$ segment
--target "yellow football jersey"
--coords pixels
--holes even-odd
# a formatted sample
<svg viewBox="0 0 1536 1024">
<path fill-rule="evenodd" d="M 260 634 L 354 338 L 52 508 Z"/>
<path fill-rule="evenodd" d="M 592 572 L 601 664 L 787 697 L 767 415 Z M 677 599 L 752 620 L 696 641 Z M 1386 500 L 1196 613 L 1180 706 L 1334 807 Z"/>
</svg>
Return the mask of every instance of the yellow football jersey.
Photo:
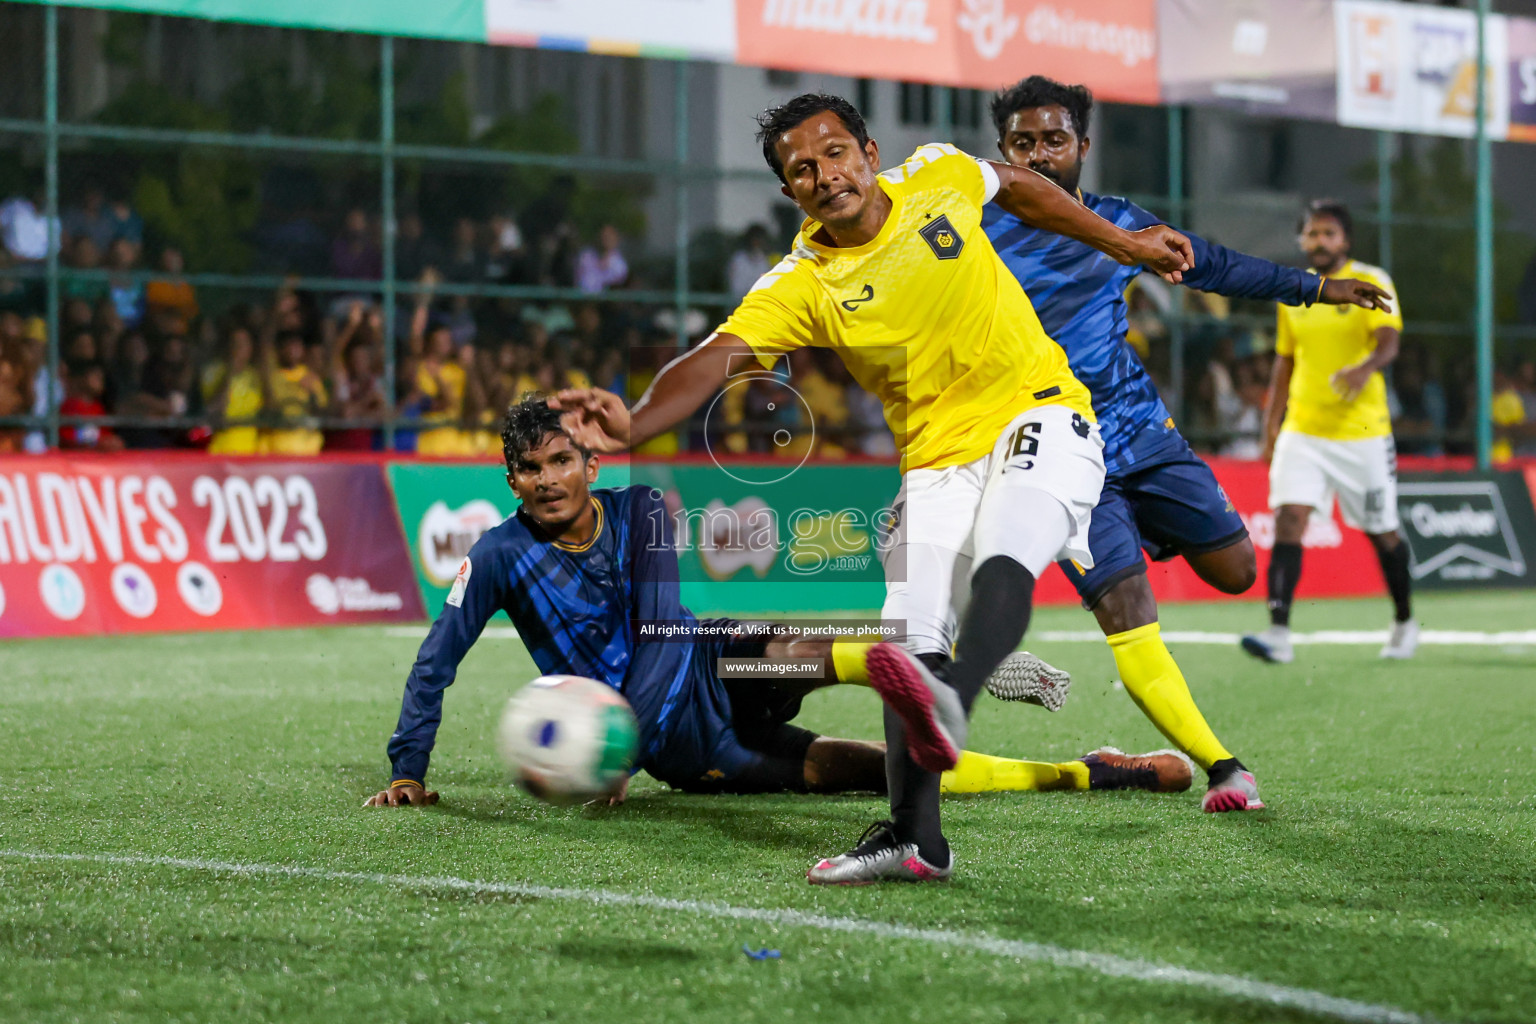
<svg viewBox="0 0 1536 1024">
<path fill-rule="evenodd" d="M 742 337 L 765 366 L 772 366 L 780 354 L 805 346 L 834 348 L 860 385 L 883 401 L 884 414 L 902 452 L 902 471 L 964 464 L 989 453 L 1008 422 L 1038 404 L 1063 404 L 1093 420 L 1090 394 L 1071 374 L 1064 351 L 1045 333 L 1025 292 L 999 259 L 980 225 L 983 205 L 989 200 L 987 177 L 978 161 L 947 144 L 930 144 L 917 150 L 905 164 L 880 176 L 879 185 L 893 202 L 889 218 L 876 238 L 860 247 L 836 248 L 814 241 L 821 224 L 807 219 L 791 253 L 759 281 L 719 331 Z"/>
<path fill-rule="evenodd" d="M 1391 426 L 1383 375 L 1374 372 L 1355 400 L 1346 402 L 1331 381 L 1333 373 L 1364 361 L 1376 348 L 1375 330 L 1382 327 L 1402 328 L 1403 319 L 1391 278 L 1380 268 L 1350 260 L 1334 277 L 1357 278 L 1377 285 L 1390 294 L 1391 313 L 1348 305 L 1279 306 L 1276 353 L 1294 357 L 1295 364 L 1289 387 L 1287 412 L 1281 429 L 1333 440 L 1356 440 L 1390 435 Z"/>
</svg>

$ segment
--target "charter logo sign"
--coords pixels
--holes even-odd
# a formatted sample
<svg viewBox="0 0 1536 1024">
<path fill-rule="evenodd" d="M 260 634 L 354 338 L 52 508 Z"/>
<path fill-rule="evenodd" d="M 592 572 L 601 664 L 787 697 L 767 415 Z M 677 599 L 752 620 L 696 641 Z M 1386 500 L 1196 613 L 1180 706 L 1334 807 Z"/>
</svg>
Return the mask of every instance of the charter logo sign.
<svg viewBox="0 0 1536 1024">
<path fill-rule="evenodd" d="M 1480 479 L 1441 479 L 1401 482 L 1397 506 L 1411 554 L 1412 577 L 1429 585 L 1462 586 L 1479 583 L 1516 584 L 1533 582 L 1528 559 L 1532 544 L 1536 539 L 1536 517 L 1519 474 L 1496 474 Z"/>
</svg>

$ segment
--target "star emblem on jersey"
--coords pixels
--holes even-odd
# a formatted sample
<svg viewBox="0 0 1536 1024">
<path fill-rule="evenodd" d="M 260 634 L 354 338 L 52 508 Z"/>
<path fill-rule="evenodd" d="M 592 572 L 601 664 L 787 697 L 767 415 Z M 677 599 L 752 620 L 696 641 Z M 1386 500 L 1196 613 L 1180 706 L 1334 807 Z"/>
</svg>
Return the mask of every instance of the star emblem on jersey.
<svg viewBox="0 0 1536 1024">
<path fill-rule="evenodd" d="M 957 259 L 964 247 L 963 240 L 954 228 L 946 215 L 941 215 L 924 224 L 919 232 L 939 260 Z"/>
<path fill-rule="evenodd" d="M 866 283 L 863 287 L 862 293 L 857 297 L 844 300 L 840 303 L 848 312 L 855 312 L 858 306 L 871 301 L 874 297 L 875 293 L 872 285 Z"/>
</svg>

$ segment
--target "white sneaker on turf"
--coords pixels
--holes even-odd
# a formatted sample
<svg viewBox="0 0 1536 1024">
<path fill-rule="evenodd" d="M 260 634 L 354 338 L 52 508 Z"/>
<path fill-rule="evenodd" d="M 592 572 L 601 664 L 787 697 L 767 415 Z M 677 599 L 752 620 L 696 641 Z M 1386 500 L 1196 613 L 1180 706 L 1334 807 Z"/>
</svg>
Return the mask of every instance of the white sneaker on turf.
<svg viewBox="0 0 1536 1024">
<path fill-rule="evenodd" d="M 1256 657 L 1267 662 L 1285 664 L 1291 663 L 1294 656 L 1290 631 L 1288 627 L 1272 625 L 1261 633 L 1242 636 L 1241 643 L 1243 650 Z"/>
<path fill-rule="evenodd" d="M 887 820 L 874 823 L 866 830 L 857 846 L 845 854 L 820 861 L 807 871 L 807 880 L 812 884 L 862 885 L 886 880 L 915 882 L 948 880 L 953 870 L 953 853 L 947 866 L 937 867 L 920 856 L 917 843 L 898 843 L 893 832 L 893 823 Z"/>
<path fill-rule="evenodd" d="M 1009 655 L 986 682 L 986 689 L 996 698 L 1006 701 L 1020 701 L 1037 705 L 1051 711 L 1057 711 L 1062 707 L 1069 692 L 1072 679 L 1070 673 L 1052 666 L 1027 651 L 1020 651 Z"/>
<path fill-rule="evenodd" d="M 879 643 L 865 655 L 870 686 L 904 722 L 909 756 L 919 767 L 934 773 L 950 770 L 955 766 L 968 734 L 968 720 L 964 706 L 954 688 L 936 676 L 915 655 L 892 643 Z"/>
<path fill-rule="evenodd" d="M 1386 659 L 1407 659 L 1413 656 L 1419 641 L 1420 627 L 1416 620 L 1411 619 L 1404 622 L 1394 623 L 1388 642 L 1380 651 L 1380 657 Z"/>
<path fill-rule="evenodd" d="M 1253 773 L 1244 769 L 1231 771 L 1223 780 L 1211 784 L 1202 800 L 1202 810 L 1209 813 L 1263 809 L 1265 805 L 1260 797 Z"/>
</svg>

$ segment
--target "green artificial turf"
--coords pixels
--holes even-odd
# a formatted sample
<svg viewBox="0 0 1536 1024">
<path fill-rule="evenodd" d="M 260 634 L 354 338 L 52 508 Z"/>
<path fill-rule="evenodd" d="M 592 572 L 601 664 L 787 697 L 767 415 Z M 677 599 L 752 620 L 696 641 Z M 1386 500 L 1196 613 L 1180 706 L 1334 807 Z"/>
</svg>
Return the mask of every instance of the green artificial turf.
<svg viewBox="0 0 1536 1024">
<path fill-rule="evenodd" d="M 802 875 L 815 857 L 842 852 L 885 808 L 876 796 L 699 797 L 674 793 L 642 776 L 623 808 L 550 809 L 506 787 L 491 737 L 501 702 L 536 672 L 516 639 L 484 639 L 449 692 L 430 783 L 444 795 L 435 809 L 362 810 L 362 799 L 388 781 L 383 751 L 417 641 L 376 628 L 18 642 L 0 644 L 0 778 L 0 1021 L 214 1021 L 355 1022 L 806 1020 L 946 1021 L 1269 1021 L 1328 1019 L 1212 988 L 1120 978 L 959 945 L 659 908 L 371 879 L 272 876 L 134 862 L 26 860 L 15 852 L 179 858 L 618 892 L 814 914 L 1043 943 L 1289 986 L 1448 1020 L 1536 1021 L 1536 648 L 1426 645 L 1412 663 L 1379 662 L 1374 646 L 1298 646 L 1295 665 L 1265 666 L 1226 646 L 1172 645 L 1218 735 L 1255 771 L 1269 809 L 1245 815 L 1202 816 L 1197 793 L 994 794 L 945 801 L 958 874 L 948 885 L 812 889 Z M 1107 743 L 1135 752 L 1165 745 L 1121 690 L 1102 641 L 1030 645 L 1075 675 L 1073 695 L 1059 714 L 983 699 L 969 746 L 988 752 L 1056 761 Z M 1510 594 L 1422 598 L 1426 629 L 1506 630 L 1536 624 L 1536 598 Z M 809 699 L 802 723 L 833 735 L 878 738 L 878 704 L 869 691 L 844 687 Z M 1383 628 L 1388 606 L 1379 600 L 1304 604 L 1294 616 L 1297 630 Z M 1165 608 L 1167 630 L 1237 630 L 1262 626 L 1262 606 L 1246 603 Z M 1092 618 L 1072 608 L 1037 612 L 1037 630 L 1093 630 Z M 751 961 L 741 946 L 778 948 L 779 960 Z"/>
</svg>

